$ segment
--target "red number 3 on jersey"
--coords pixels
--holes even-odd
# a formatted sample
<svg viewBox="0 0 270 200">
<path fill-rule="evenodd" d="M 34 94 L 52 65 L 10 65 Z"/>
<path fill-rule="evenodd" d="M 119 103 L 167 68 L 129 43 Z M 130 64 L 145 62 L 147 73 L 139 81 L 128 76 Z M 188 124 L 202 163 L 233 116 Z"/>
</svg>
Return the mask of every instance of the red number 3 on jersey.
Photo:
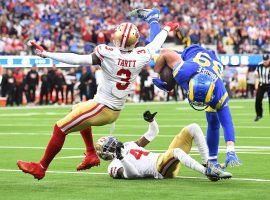
<svg viewBox="0 0 270 200">
<path fill-rule="evenodd" d="M 126 77 L 127 78 L 123 78 L 122 77 L 121 82 L 123 82 L 125 83 L 120 83 L 120 82 L 116 83 L 116 86 L 118 90 L 124 90 L 128 87 L 130 83 L 129 81 L 131 76 L 131 72 L 129 70 L 125 69 L 122 69 L 118 71 L 117 74 L 118 76 L 122 76 L 125 75 Z"/>
<path fill-rule="evenodd" d="M 140 150 L 138 149 L 131 149 L 130 151 L 130 155 L 131 154 L 137 159 L 135 160 L 139 160 L 140 159 L 142 155 L 146 156 L 150 153 L 149 152 Z"/>
</svg>

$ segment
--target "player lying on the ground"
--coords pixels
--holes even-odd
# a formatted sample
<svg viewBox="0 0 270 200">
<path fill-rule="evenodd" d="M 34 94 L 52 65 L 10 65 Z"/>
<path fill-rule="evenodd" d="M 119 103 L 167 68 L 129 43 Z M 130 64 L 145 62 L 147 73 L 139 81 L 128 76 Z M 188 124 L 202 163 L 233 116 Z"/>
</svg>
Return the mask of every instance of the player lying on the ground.
<svg viewBox="0 0 270 200">
<path fill-rule="evenodd" d="M 72 111 L 63 118 L 56 122 L 54 126 L 53 134 L 46 149 L 44 156 L 39 162 L 33 162 L 17 161 L 17 165 L 23 172 L 31 174 L 37 179 L 41 179 L 44 177 L 49 165 L 58 152 L 62 149 L 66 135 L 72 132 L 80 131 L 86 146 L 86 155 L 81 164 L 77 166 L 77 170 L 84 170 L 99 165 L 100 161 L 96 153 L 93 142 L 91 128 L 93 126 L 101 126 L 112 123 L 117 119 L 131 90 L 133 84 L 141 70 L 149 61 L 156 50 L 158 50 L 164 42 L 169 31 L 174 31 L 178 25 L 170 21 L 149 45 L 142 47 L 134 48 L 139 40 L 139 32 L 136 26 L 131 23 L 122 23 L 115 29 L 113 42 L 115 47 L 109 46 L 102 44 L 97 46 L 94 52 L 88 55 L 79 55 L 71 53 L 57 53 L 47 52 L 40 46 L 33 42 L 30 43 L 37 51 L 37 55 L 54 59 L 68 64 L 87 65 L 100 65 L 103 71 L 104 81 L 98 87 L 97 93 L 93 99 L 76 105 Z M 155 13 L 150 13 L 149 17 L 156 18 Z"/>
<path fill-rule="evenodd" d="M 181 165 L 182 164 L 206 176 L 212 181 L 216 181 L 220 179 L 228 179 L 232 177 L 232 174 L 224 171 L 214 165 L 209 165 L 208 168 L 199 163 L 188 155 L 191 149 L 193 140 L 194 140 L 198 148 L 203 164 L 207 166 L 208 154 L 208 148 L 201 128 L 195 123 L 189 125 L 182 129 L 179 134 L 175 136 L 175 137 L 169 146 L 167 151 L 163 153 L 153 153 L 143 148 L 156 137 L 159 130 L 158 125 L 154 118 L 156 113 L 151 114 L 148 110 L 144 114 L 144 119 L 149 122 L 149 129 L 143 136 L 136 141 L 125 142 L 124 144 L 118 141 L 117 138 L 110 136 L 100 138 L 96 144 L 97 153 L 101 159 L 112 161 L 108 167 L 108 172 L 111 177 L 116 178 L 123 178 L 127 179 L 138 178 L 155 178 L 159 179 L 168 178 L 174 178 L 179 172 Z"/>
<path fill-rule="evenodd" d="M 158 78 L 158 72 L 160 74 L 165 66 L 171 68 L 171 73 L 167 75 L 167 82 L 172 82 L 168 79 L 174 78 L 178 85 L 182 86 L 186 91 L 189 102 L 192 107 L 197 110 L 202 110 L 206 109 L 206 116 L 208 124 L 207 135 L 207 142 L 209 150 L 209 162 L 215 163 L 219 166 L 217 159 L 219 142 L 220 128 L 221 123 L 224 132 L 224 136 L 227 147 L 227 156 L 225 162 L 225 167 L 229 166 L 237 166 L 241 164 L 241 162 L 238 158 L 235 152 L 235 146 L 234 148 L 235 138 L 234 127 L 228 103 L 228 94 L 223 83 L 222 78 L 223 65 L 217 57 L 214 51 L 208 50 L 198 45 L 192 45 L 184 49 L 185 50 L 180 55 L 174 51 L 165 49 L 161 51 L 160 55 L 156 62 L 154 70 L 157 72 L 156 77 L 153 78 L 153 83 L 161 89 L 166 91 L 168 87 L 167 86 L 166 80 L 162 80 Z M 139 17 L 146 21 L 149 13 L 154 11 L 150 9 L 137 9 L 131 12 L 131 16 Z M 158 21 L 151 21 L 150 30 L 153 39 L 160 29 Z"/>
</svg>

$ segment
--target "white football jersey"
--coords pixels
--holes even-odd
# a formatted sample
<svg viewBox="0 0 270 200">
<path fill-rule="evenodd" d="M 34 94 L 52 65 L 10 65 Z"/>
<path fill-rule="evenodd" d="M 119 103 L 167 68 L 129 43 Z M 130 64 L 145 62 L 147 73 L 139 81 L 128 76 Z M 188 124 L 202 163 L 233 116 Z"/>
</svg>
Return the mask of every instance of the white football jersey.
<svg viewBox="0 0 270 200">
<path fill-rule="evenodd" d="M 157 170 L 156 165 L 157 159 L 159 155 L 158 153 L 153 153 L 149 151 L 148 151 L 142 147 L 138 146 L 135 142 L 128 142 L 124 143 L 124 149 L 122 153 L 125 159 L 126 159 L 137 169 L 139 174 L 138 173 L 137 178 L 153 178 L 162 179 L 163 177 Z M 117 172 L 121 167 L 122 169 L 123 165 L 120 160 L 114 158 L 108 167 L 108 172 L 110 176 L 115 177 L 117 176 Z M 133 177 L 124 177 L 127 178 L 135 178 Z"/>
<path fill-rule="evenodd" d="M 141 70 L 151 59 L 151 55 L 149 51 L 146 47 L 140 47 L 136 48 L 131 52 L 124 52 L 120 51 L 117 47 L 113 47 L 102 44 L 96 47 L 94 52 L 101 61 L 101 66 L 103 73 L 104 78 L 102 83 L 98 85 L 97 93 L 94 98 L 94 100 L 107 106 L 113 109 L 120 110 L 124 107 L 124 104 L 128 96 L 132 90 L 132 86 Z"/>
</svg>

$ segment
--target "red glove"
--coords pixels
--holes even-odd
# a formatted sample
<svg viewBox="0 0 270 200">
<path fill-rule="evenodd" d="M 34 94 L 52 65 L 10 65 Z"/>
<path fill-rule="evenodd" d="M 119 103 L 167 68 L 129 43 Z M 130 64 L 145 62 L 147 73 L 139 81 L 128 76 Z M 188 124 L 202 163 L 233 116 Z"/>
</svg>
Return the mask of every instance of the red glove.
<svg viewBox="0 0 270 200">
<path fill-rule="evenodd" d="M 38 45 L 35 41 L 30 41 L 31 46 L 33 46 L 36 50 L 36 55 L 44 58 L 47 56 L 42 55 L 42 51 L 43 53 L 45 50 L 42 46 Z"/>
<path fill-rule="evenodd" d="M 171 22 L 167 22 L 165 25 L 164 29 L 169 32 L 171 31 L 175 31 L 179 26 L 179 23 L 175 21 L 169 21 Z"/>
</svg>

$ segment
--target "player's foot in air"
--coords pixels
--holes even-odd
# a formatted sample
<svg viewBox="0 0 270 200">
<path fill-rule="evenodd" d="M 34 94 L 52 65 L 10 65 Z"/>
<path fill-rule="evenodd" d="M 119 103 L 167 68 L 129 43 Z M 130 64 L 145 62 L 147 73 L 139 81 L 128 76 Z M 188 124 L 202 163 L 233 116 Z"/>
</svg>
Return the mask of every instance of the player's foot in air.
<svg viewBox="0 0 270 200">
<path fill-rule="evenodd" d="M 213 162 L 208 162 L 207 167 L 205 174 L 208 178 L 209 179 L 212 181 L 217 181 L 221 179 L 230 179 L 232 176 L 232 174 L 228 172 L 225 172 L 223 168 L 221 167 L 219 163 Z"/>
<path fill-rule="evenodd" d="M 90 154 L 92 155 L 86 155 L 83 161 L 78 165 L 76 169 L 77 169 L 77 171 L 89 169 L 94 166 L 96 166 L 100 165 L 100 161 L 99 157 L 95 154 Z"/>
<path fill-rule="evenodd" d="M 22 170 L 25 174 L 26 173 L 33 175 L 35 179 L 41 180 L 45 176 L 46 170 L 43 168 L 42 167 L 40 163 L 31 162 L 27 162 L 19 160 L 18 162 L 17 160 L 17 165 L 21 171 Z"/>
<path fill-rule="evenodd" d="M 141 19 L 149 23 L 151 23 L 151 21 L 158 21 L 160 12 L 159 10 L 155 8 L 153 9 L 148 9 L 138 8 L 140 9 L 135 9 L 130 12 L 129 11 L 129 16 L 134 17 L 140 18 Z"/>
</svg>

